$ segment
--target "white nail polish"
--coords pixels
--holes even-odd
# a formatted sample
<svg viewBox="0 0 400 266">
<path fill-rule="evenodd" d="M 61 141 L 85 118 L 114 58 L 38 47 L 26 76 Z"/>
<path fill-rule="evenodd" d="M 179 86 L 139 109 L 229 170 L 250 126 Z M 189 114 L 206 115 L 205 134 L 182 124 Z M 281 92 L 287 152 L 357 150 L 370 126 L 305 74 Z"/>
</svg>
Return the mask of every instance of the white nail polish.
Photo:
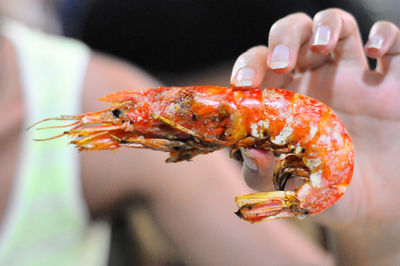
<svg viewBox="0 0 400 266">
<path fill-rule="evenodd" d="M 238 70 L 234 84 L 237 87 L 244 87 L 253 86 L 253 82 L 255 77 L 255 71 L 251 68 L 246 67 Z"/>
<path fill-rule="evenodd" d="M 330 28 L 327 26 L 319 26 L 316 30 L 314 36 L 314 40 L 312 45 L 327 45 L 330 39 L 331 33 Z"/>
<path fill-rule="evenodd" d="M 378 34 L 377 34 L 370 36 L 368 43 L 367 48 L 371 48 L 380 49 L 382 48 L 383 40 L 383 39 L 382 35 Z"/>
<path fill-rule="evenodd" d="M 256 161 L 254 157 L 247 149 L 248 148 L 240 148 L 240 149 L 244 162 L 249 169 L 253 171 L 258 171 L 258 167 Z"/>
<path fill-rule="evenodd" d="M 279 69 L 286 68 L 289 64 L 289 50 L 287 46 L 282 44 L 280 44 L 275 47 L 271 56 L 270 64 L 270 68 L 273 69 Z"/>
</svg>

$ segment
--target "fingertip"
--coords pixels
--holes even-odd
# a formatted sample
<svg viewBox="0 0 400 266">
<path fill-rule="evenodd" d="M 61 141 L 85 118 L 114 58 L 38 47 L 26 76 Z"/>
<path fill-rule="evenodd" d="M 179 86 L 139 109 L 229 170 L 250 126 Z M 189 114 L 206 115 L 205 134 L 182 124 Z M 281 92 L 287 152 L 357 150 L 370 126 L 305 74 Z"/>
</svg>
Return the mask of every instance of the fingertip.
<svg viewBox="0 0 400 266">
<path fill-rule="evenodd" d="M 326 55 L 334 51 L 335 45 L 335 41 L 333 37 L 332 31 L 330 26 L 326 25 L 319 25 L 321 26 L 317 26 L 313 31 L 313 34 L 311 39 L 310 50 L 315 53 L 318 54 L 322 55 Z"/>
<path fill-rule="evenodd" d="M 377 59 L 381 57 L 383 54 L 381 50 L 375 48 L 371 48 L 365 47 L 365 54 L 369 57 L 373 59 Z"/>
<path fill-rule="evenodd" d="M 241 87 L 239 88 L 247 87 L 251 87 L 255 86 L 256 80 L 255 81 L 256 75 L 256 71 L 252 68 L 247 66 L 239 69 L 234 74 L 234 76 L 231 82 L 234 87 Z"/>
<path fill-rule="evenodd" d="M 254 172 L 258 172 L 258 165 L 257 161 L 252 153 L 246 148 L 241 147 L 240 149 L 242 157 L 243 157 L 243 162 L 245 167 L 246 166 L 250 170 Z"/>
<path fill-rule="evenodd" d="M 265 73 L 265 69 L 267 53 L 267 47 L 263 46 L 257 46 L 250 49 L 238 57 L 234 65 L 231 77 L 231 82 L 232 86 L 236 88 L 243 89 L 260 86 L 264 77 Z"/>
<path fill-rule="evenodd" d="M 399 51 L 398 47 L 400 47 L 396 44 L 396 40 L 399 35 L 399 31 L 396 25 L 390 22 L 384 21 L 377 21 L 372 27 L 370 31 L 369 38 L 364 48 L 366 55 L 372 58 L 380 58 L 386 55 L 390 55 Z"/>
<path fill-rule="evenodd" d="M 334 46 L 320 45 L 312 45 L 310 48 L 310 50 L 314 53 L 321 55 L 327 55 L 332 52 L 334 51 Z"/>
<path fill-rule="evenodd" d="M 276 160 L 272 153 L 266 151 L 255 149 L 241 149 L 242 154 L 244 161 L 242 172 L 247 185 L 251 188 L 257 190 L 273 190 L 274 188 L 272 180 L 273 173 L 275 168 Z"/>
<path fill-rule="evenodd" d="M 241 153 L 243 160 L 243 162 L 242 173 L 246 183 L 249 187 L 256 190 L 256 189 L 260 189 L 262 186 L 262 179 L 259 172 L 258 164 L 255 158 L 251 152 L 246 148 L 240 148 Z"/>
<path fill-rule="evenodd" d="M 327 55 L 331 53 L 335 54 L 334 60 L 350 61 L 366 67 L 367 63 L 361 40 L 361 38 L 355 18 L 349 13 L 341 9 L 335 8 L 330 8 L 319 12 L 314 16 L 313 23 L 313 41 L 310 45 L 310 50 L 315 53 L 322 55 Z"/>
<path fill-rule="evenodd" d="M 322 26 L 318 26 L 314 32 L 313 35 L 312 39 L 313 39 L 312 45 L 315 46 L 324 46 L 328 45 L 329 42 L 331 37 L 331 32 L 330 27 L 325 25 L 320 25 Z"/>
<path fill-rule="evenodd" d="M 286 74 L 293 70 L 293 69 L 295 65 L 296 58 L 294 58 L 294 54 L 292 53 L 287 45 L 283 44 L 278 44 L 273 48 L 268 57 L 267 66 L 269 70 L 278 74 Z"/>
<path fill-rule="evenodd" d="M 382 45 L 384 40 L 382 35 L 380 34 L 374 34 L 370 36 L 367 42 L 364 47 L 366 55 L 372 58 L 378 58 L 382 56 L 383 54 Z"/>
</svg>

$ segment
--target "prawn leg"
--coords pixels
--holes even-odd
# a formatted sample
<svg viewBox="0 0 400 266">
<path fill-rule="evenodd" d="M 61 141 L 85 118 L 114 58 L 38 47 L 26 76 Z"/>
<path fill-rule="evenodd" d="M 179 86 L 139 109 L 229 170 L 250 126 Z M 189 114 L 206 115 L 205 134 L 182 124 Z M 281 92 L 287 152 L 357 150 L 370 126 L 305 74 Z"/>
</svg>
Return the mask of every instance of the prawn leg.
<svg viewBox="0 0 400 266">
<path fill-rule="evenodd" d="M 301 158 L 294 154 L 290 154 L 277 161 L 275 166 L 275 170 L 273 176 L 273 183 L 276 190 L 284 190 L 286 185 L 287 181 L 292 178 L 297 178 L 302 179 L 304 183 L 309 181 L 310 171 L 304 164 Z"/>
<path fill-rule="evenodd" d="M 299 207 L 299 202 L 296 198 L 295 192 L 289 191 L 275 191 L 271 192 L 265 192 L 253 193 L 236 197 L 235 200 L 239 210 L 235 214 L 241 218 L 252 223 L 268 220 L 299 216 L 308 214 L 307 210 Z"/>
<path fill-rule="evenodd" d="M 264 139 L 259 139 L 252 136 L 247 137 L 240 140 L 235 144 L 231 146 L 230 151 L 230 157 L 233 158 L 237 159 L 239 161 L 243 161 L 242 154 L 240 153 L 249 153 L 248 148 L 251 147 L 255 147 L 253 148 L 268 150 L 268 151 L 272 150 L 271 143 L 268 141 Z"/>
<path fill-rule="evenodd" d="M 181 150 L 186 149 L 188 145 L 186 143 L 179 141 L 175 140 L 161 139 L 151 138 L 147 138 L 140 136 L 139 137 L 125 138 L 127 137 L 121 138 L 114 135 L 110 135 L 110 137 L 111 137 L 125 147 L 142 148 L 147 148 L 155 150 L 165 151 L 167 152 L 171 150 L 171 148 L 175 150 Z"/>
<path fill-rule="evenodd" d="M 210 152 L 209 150 L 199 149 L 181 141 L 164 139 L 146 138 L 141 136 L 132 138 L 120 138 L 113 135 L 109 135 L 118 142 L 125 147 L 135 148 L 139 148 L 157 150 L 166 152 L 170 152 L 170 157 L 165 161 L 170 162 L 176 162 L 185 160 L 189 160 L 193 157 L 197 155 L 202 153 L 206 153 Z"/>
</svg>

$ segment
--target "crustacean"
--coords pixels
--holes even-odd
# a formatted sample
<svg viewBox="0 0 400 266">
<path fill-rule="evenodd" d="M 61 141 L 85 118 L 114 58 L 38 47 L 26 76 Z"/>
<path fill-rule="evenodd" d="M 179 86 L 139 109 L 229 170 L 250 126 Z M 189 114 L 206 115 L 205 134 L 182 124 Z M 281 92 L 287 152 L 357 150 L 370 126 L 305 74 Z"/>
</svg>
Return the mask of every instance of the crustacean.
<svg viewBox="0 0 400 266">
<path fill-rule="evenodd" d="M 51 120 L 77 120 L 73 123 L 65 126 L 71 128 L 59 135 L 42 140 L 47 140 L 65 135 L 73 136 L 71 143 L 75 144 L 79 150 L 95 150 L 116 149 L 122 147 L 151 149 L 171 152 L 167 162 L 176 162 L 190 159 L 199 154 L 205 154 L 230 146 L 232 156 L 240 159 L 240 150 L 246 152 L 249 147 L 273 152 L 280 156 L 275 168 L 273 180 L 276 191 L 254 193 L 236 197 L 236 202 L 239 208 L 237 215 L 250 222 L 289 217 L 317 214 L 335 203 L 343 194 L 348 186 L 352 176 L 354 160 L 353 155 L 353 147 L 349 136 L 336 114 L 326 105 L 312 98 L 282 89 L 259 89 L 242 90 L 213 86 L 196 86 L 192 87 L 162 87 L 154 89 L 137 89 L 116 92 L 99 99 L 113 104 L 100 112 L 90 112 L 79 115 L 70 115 L 46 119 L 40 122 Z M 290 178 L 302 179 L 302 184 L 293 191 L 285 191 L 285 185 Z"/>
</svg>

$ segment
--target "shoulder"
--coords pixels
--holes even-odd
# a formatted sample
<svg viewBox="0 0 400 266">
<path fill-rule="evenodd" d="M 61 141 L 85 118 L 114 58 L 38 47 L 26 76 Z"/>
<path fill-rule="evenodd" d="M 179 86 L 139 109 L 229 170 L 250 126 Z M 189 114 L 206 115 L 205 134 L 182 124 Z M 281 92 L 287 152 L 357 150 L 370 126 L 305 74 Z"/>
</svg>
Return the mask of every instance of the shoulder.
<svg viewBox="0 0 400 266">
<path fill-rule="evenodd" d="M 121 150 L 116 153 L 100 152 L 84 152 L 80 154 L 81 158 L 81 174 L 82 188 L 87 205 L 92 215 L 96 216 L 102 214 L 110 212 L 123 201 L 127 199 L 134 190 L 144 186 L 141 174 L 136 171 L 134 165 L 144 165 L 149 158 L 144 150 L 139 153 L 132 150 Z M 98 98 L 119 90 L 139 88 L 156 87 L 160 86 L 159 82 L 144 71 L 133 65 L 123 61 L 104 55 L 96 53 L 91 53 L 83 89 L 83 112 L 100 110 L 105 108 L 104 102 L 97 101 Z M 154 157 L 154 153 L 150 154 Z"/>
<path fill-rule="evenodd" d="M 120 90 L 139 88 L 151 88 L 160 86 L 160 82 L 144 71 L 130 63 L 99 53 L 92 53 L 88 66 L 85 83 L 84 82 L 83 101 L 83 107 L 85 111 L 101 106 L 97 99 L 110 93 Z"/>
</svg>

